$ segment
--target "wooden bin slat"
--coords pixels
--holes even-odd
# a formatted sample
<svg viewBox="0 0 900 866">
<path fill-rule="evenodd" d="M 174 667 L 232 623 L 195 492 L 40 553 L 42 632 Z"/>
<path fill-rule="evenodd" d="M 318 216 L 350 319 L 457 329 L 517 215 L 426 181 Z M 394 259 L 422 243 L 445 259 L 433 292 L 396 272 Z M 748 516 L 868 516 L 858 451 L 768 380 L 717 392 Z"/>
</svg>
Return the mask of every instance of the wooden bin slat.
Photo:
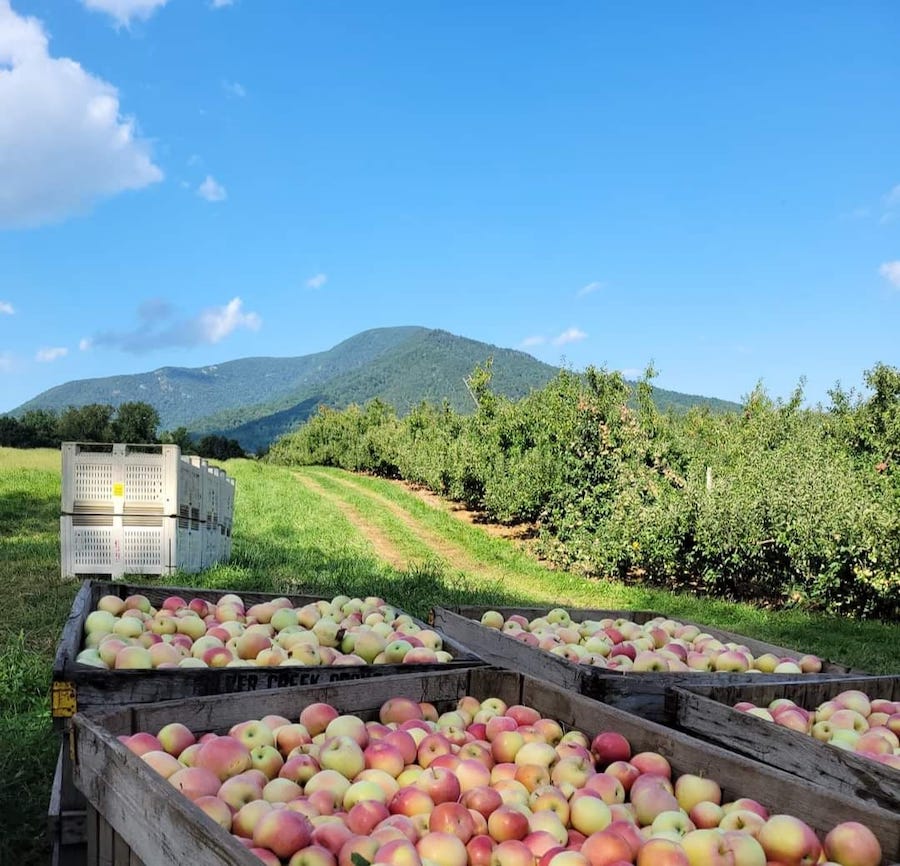
<svg viewBox="0 0 900 866">
<path fill-rule="evenodd" d="M 887 863 L 900 858 L 900 830 L 896 814 L 854 801 L 785 772 L 591 700 L 557 686 L 507 671 L 474 668 L 443 673 L 431 673 L 230 696 L 123 707 L 108 713 L 79 713 L 73 720 L 77 752 L 75 778 L 99 813 L 128 843 L 135 854 L 148 862 L 183 862 L 188 859 L 200 866 L 249 866 L 256 861 L 221 828 L 176 792 L 116 739 L 116 735 L 146 729 L 177 720 L 197 729 L 225 730 L 236 719 L 256 718 L 270 712 L 295 716 L 307 704 L 325 699 L 341 711 L 372 717 L 387 696 L 401 695 L 435 703 L 439 710 L 451 707 L 464 693 L 483 698 L 496 695 L 511 703 L 523 702 L 569 727 L 578 727 L 592 736 L 601 730 L 617 730 L 629 739 L 634 751 L 657 750 L 669 760 L 676 774 L 691 772 L 713 776 L 722 784 L 724 798 L 752 797 L 774 811 L 793 813 L 822 834 L 839 822 L 853 820 L 867 824 L 880 839 Z M 140 820 L 152 810 L 154 822 Z"/>
<path fill-rule="evenodd" d="M 815 683 L 793 683 L 782 685 L 754 685 L 746 689 L 706 686 L 695 689 L 674 688 L 669 695 L 669 708 L 675 724 L 683 730 L 856 799 L 900 814 L 900 772 L 863 756 L 822 743 L 810 736 L 733 709 L 732 705 L 739 700 L 747 700 L 763 707 L 778 697 L 787 697 L 810 710 L 846 689 L 861 689 L 871 697 L 882 697 L 892 700 L 900 700 L 900 676 L 893 676 Z"/>
<path fill-rule="evenodd" d="M 481 625 L 479 619 L 484 610 L 495 609 L 507 616 L 518 612 L 530 618 L 545 613 L 548 609 L 463 607 L 454 609 L 435 608 L 432 614 L 434 627 L 464 644 L 489 664 L 498 665 L 549 681 L 654 721 L 665 723 L 669 720 L 665 707 L 665 693 L 668 688 L 682 685 L 689 687 L 698 684 L 740 685 L 765 681 L 769 682 L 804 681 L 830 681 L 851 676 L 846 666 L 829 662 L 823 663 L 823 674 L 793 674 L 674 672 L 664 673 L 617 671 L 576 664 L 537 648 L 528 646 L 501 632 Z M 745 644 L 753 651 L 774 652 L 799 658 L 800 653 L 751 640 L 694 623 L 708 632 Z M 570 609 L 572 616 L 581 619 L 603 618 L 604 614 L 620 614 L 629 612 Z M 658 614 L 638 612 L 647 620 Z"/>
</svg>

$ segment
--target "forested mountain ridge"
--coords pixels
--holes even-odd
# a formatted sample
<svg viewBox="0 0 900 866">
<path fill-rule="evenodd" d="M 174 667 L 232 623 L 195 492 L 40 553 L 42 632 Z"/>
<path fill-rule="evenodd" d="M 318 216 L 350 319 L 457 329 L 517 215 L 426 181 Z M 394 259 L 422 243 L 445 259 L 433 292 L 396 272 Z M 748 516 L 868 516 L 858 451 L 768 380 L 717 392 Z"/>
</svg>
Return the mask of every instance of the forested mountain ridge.
<svg viewBox="0 0 900 866">
<path fill-rule="evenodd" d="M 338 408 L 379 398 L 403 414 L 424 400 L 438 404 L 446 400 L 457 412 L 475 408 L 465 380 L 475 367 L 492 358 L 492 390 L 515 400 L 548 383 L 559 370 L 523 352 L 499 347 L 438 330 L 411 326 L 367 330 L 326 351 L 292 358 L 246 358 L 200 368 L 166 367 L 147 373 L 73 381 L 46 391 L 14 410 L 16 417 L 30 409 L 62 409 L 94 403 L 119 404 L 135 400 L 150 403 L 159 411 L 161 430 L 186 426 L 194 434 L 216 433 L 237 439 L 248 450 L 257 451 L 303 422 L 323 404 Z M 734 403 L 655 388 L 654 397 L 661 409 L 684 409 L 700 404 L 719 411 L 739 408 Z"/>
</svg>

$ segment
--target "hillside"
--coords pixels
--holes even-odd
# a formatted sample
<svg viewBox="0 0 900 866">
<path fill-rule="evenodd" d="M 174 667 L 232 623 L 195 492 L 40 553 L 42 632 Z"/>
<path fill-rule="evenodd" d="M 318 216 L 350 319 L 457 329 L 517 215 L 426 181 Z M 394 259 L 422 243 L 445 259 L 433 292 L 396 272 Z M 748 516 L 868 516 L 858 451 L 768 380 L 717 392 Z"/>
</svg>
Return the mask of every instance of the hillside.
<svg viewBox="0 0 900 866">
<path fill-rule="evenodd" d="M 356 335 L 327 351 L 293 358 L 249 358 L 201 368 L 162 368 L 148 373 L 73 381 L 44 392 L 13 411 L 14 416 L 34 408 L 57 410 L 93 403 L 117 404 L 138 400 L 153 404 L 160 414 L 162 430 L 184 426 L 195 433 L 220 433 L 239 440 L 247 450 L 257 451 L 307 419 L 321 403 L 338 408 L 379 397 L 402 413 L 423 400 L 441 403 L 445 398 L 456 411 L 465 411 L 473 406 L 464 380 L 476 366 L 493 357 L 493 388 L 514 400 L 547 383 L 559 370 L 523 352 L 506 349 L 436 330 L 413 326 L 369 330 Z M 718 412 L 738 408 L 730 402 L 658 389 L 654 393 L 660 408 L 682 410 L 701 403 Z"/>
</svg>

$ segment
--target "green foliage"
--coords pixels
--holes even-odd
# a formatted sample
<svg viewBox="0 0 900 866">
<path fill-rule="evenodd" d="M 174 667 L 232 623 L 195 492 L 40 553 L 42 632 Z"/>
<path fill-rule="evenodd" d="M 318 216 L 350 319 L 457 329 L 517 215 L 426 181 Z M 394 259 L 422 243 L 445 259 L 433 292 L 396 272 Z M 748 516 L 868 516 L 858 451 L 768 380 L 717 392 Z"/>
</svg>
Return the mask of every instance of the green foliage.
<svg viewBox="0 0 900 866">
<path fill-rule="evenodd" d="M 160 422 L 159 412 L 147 402 L 137 401 L 120 403 L 116 411 L 111 426 L 112 441 L 133 443 L 154 442 L 156 438 L 156 432 Z"/>
<path fill-rule="evenodd" d="M 203 437 L 194 445 L 194 449 L 199 456 L 206 458 L 221 460 L 243 457 L 245 453 L 240 445 L 236 440 L 216 435 L 208 435 Z"/>
<path fill-rule="evenodd" d="M 24 412 L 20 420 L 10 416 L 0 416 L 0 446 L 23 448 L 55 448 L 65 441 L 155 443 L 159 417 L 155 408 L 146 402 L 121 403 L 117 408 L 107 404 L 89 404 L 81 407 L 69 406 L 59 414 L 50 409 L 32 409 Z"/>
<path fill-rule="evenodd" d="M 289 465 L 320 465 L 403 478 L 461 502 L 500 523 L 534 522 L 542 554 L 557 565 L 593 576 L 612 576 L 682 588 L 697 588 L 732 599 L 750 599 L 778 606 L 797 605 L 844 614 L 894 618 L 900 613 L 900 485 L 894 468 L 900 449 L 900 372 L 880 364 L 866 375 L 872 394 L 865 400 L 834 391 L 829 411 L 804 409 L 802 384 L 787 402 L 772 401 L 759 386 L 747 397 L 741 413 L 715 413 L 701 406 L 687 413 L 661 412 L 654 396 L 652 367 L 634 387 L 617 374 L 589 368 L 582 376 L 563 370 L 544 387 L 514 402 L 494 389 L 491 361 L 466 378 L 475 413 L 461 415 L 448 404 L 420 403 L 401 419 L 381 401 L 340 411 L 324 409 L 298 431 L 275 442 L 267 459 Z"/>
</svg>

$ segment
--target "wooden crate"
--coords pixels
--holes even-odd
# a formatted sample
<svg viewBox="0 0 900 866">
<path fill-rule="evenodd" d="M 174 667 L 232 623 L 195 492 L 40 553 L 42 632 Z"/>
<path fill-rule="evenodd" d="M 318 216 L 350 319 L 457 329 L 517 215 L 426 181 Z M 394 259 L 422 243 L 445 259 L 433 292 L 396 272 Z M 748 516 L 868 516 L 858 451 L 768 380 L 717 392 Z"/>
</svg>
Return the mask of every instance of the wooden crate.
<svg viewBox="0 0 900 866">
<path fill-rule="evenodd" d="M 797 680 L 830 680 L 853 673 L 864 675 L 838 663 L 823 662 L 823 674 L 773 674 L 649 672 L 616 671 L 576 664 L 534 647 L 530 647 L 499 631 L 480 625 L 481 616 L 488 610 L 496 610 L 506 618 L 517 613 L 531 620 L 548 612 L 548 608 L 521 608 L 465 606 L 450 609 L 436 608 L 432 613 L 433 627 L 463 643 L 488 663 L 505 667 L 555 683 L 654 721 L 666 723 L 668 718 L 665 706 L 666 689 L 677 685 L 716 684 L 737 684 L 757 682 L 781 682 Z M 687 620 L 679 621 L 695 625 L 723 642 L 732 641 L 746 645 L 755 655 L 770 652 L 780 656 L 800 657 L 802 653 Z M 574 623 L 589 619 L 628 618 L 640 624 L 662 615 L 651 611 L 580 609 L 567 609 Z"/>
<path fill-rule="evenodd" d="M 191 862 L 192 866 L 252 866 L 259 861 L 115 738 L 140 730 L 155 731 L 169 722 L 181 721 L 193 730 L 223 732 L 239 721 L 272 712 L 294 718 L 307 704 L 321 700 L 333 704 L 339 711 L 373 719 L 386 697 L 399 695 L 434 703 L 440 711 L 450 709 L 461 696 L 470 694 L 481 699 L 496 695 L 509 703 L 523 703 L 571 728 L 579 729 L 592 736 L 601 730 L 617 730 L 629 739 L 634 751 L 656 750 L 670 761 L 675 775 L 689 772 L 714 777 L 721 783 L 726 800 L 744 796 L 758 800 L 774 813 L 788 812 L 807 822 L 821 835 L 837 823 L 850 820 L 863 822 L 879 837 L 887 863 L 900 859 L 900 826 L 896 814 L 870 806 L 863 807 L 836 793 L 778 770 L 597 702 L 549 683 L 495 668 L 471 668 L 352 682 L 123 707 L 106 713 L 78 713 L 73 720 L 74 769 L 76 782 L 97 814 L 96 827 L 88 819 L 89 866 L 107 863 L 96 851 L 118 849 L 122 858 L 112 862 L 177 863 Z"/>
<path fill-rule="evenodd" d="M 157 607 L 170 594 L 214 600 L 229 592 L 238 592 L 248 606 L 278 597 L 274 594 L 224 589 L 203 589 L 188 587 L 133 585 L 116 582 L 86 581 L 76 596 L 57 648 L 52 677 L 51 706 L 55 727 L 65 733 L 67 720 L 78 710 L 224 694 L 398 675 L 409 671 L 450 670 L 485 664 L 460 643 L 443 634 L 444 649 L 453 655 L 453 661 L 439 664 L 322 666 L 318 667 L 287 667 L 185 668 L 161 670 L 106 670 L 77 663 L 76 657 L 82 646 L 85 619 L 102 595 L 111 594 L 124 598 L 133 594 L 143 594 Z M 58 820 L 67 826 L 59 831 L 68 838 L 77 838 L 84 825 L 84 801 L 73 788 L 70 754 L 64 744 L 61 753 L 62 770 L 58 782 L 58 796 L 70 804 Z M 298 606 L 321 599 L 313 596 L 287 595 Z M 415 620 L 421 627 L 430 627 L 420 620 Z"/>
<path fill-rule="evenodd" d="M 167 596 L 176 595 L 214 600 L 229 592 L 237 592 L 248 606 L 281 597 L 271 594 L 239 590 L 137 585 L 100 581 L 85 581 L 75 599 L 58 646 L 53 668 L 53 718 L 64 718 L 73 714 L 76 709 L 115 703 L 137 703 L 328 682 L 332 681 L 384 676 L 401 673 L 413 667 L 400 665 L 366 665 L 303 667 L 184 668 L 160 670 L 105 670 L 75 662 L 82 645 L 85 619 L 103 595 L 112 594 L 124 598 L 133 594 L 144 594 L 154 606 L 159 606 Z M 446 664 L 416 665 L 415 670 L 443 670 L 480 664 L 481 660 L 452 637 L 442 635 L 445 649 L 455 658 Z M 297 607 L 317 600 L 321 597 L 301 595 L 287 595 Z M 415 620 L 421 627 L 431 627 L 419 620 Z"/>
<path fill-rule="evenodd" d="M 764 707 L 777 698 L 789 698 L 807 709 L 812 709 L 847 689 L 859 689 L 871 696 L 900 701 L 900 675 L 823 682 L 795 682 L 781 685 L 753 684 L 735 687 L 708 685 L 672 689 L 667 699 L 673 724 L 690 733 L 844 794 L 863 804 L 878 806 L 900 814 L 900 771 L 859 755 L 822 743 L 810 736 L 732 709 L 737 701 L 750 701 Z"/>
</svg>

